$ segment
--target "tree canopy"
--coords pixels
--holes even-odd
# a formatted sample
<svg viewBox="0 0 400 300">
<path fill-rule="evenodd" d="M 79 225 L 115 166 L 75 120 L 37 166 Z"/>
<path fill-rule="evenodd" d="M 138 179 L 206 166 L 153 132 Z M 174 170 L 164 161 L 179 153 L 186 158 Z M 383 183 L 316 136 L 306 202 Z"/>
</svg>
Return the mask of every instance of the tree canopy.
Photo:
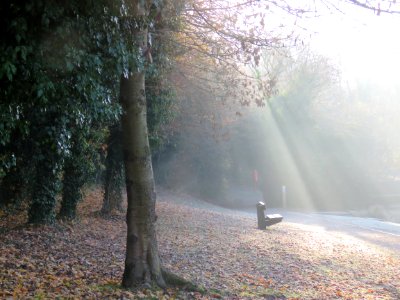
<svg viewBox="0 0 400 300">
<path fill-rule="evenodd" d="M 157 218 L 155 210 L 156 198 L 152 159 L 156 162 L 157 178 L 164 183 L 176 185 L 167 171 L 173 169 L 180 185 L 184 179 L 191 191 L 210 200 L 217 199 L 224 205 L 229 205 L 229 182 L 250 184 L 248 175 L 258 168 L 264 181 L 260 187 L 266 195 L 270 185 L 277 186 L 284 180 L 301 185 L 298 193 L 316 199 L 325 195 L 323 190 L 342 189 L 347 179 L 355 184 L 347 190 L 333 195 L 342 198 L 364 195 L 364 169 L 359 168 L 360 161 L 342 160 L 337 153 L 347 154 L 342 146 L 350 135 L 337 135 L 333 129 L 323 136 L 313 113 L 319 101 L 329 101 L 343 92 L 337 89 L 339 75 L 325 58 L 305 52 L 307 30 L 298 25 L 299 19 L 314 17 L 321 11 L 341 11 L 348 5 L 374 11 L 375 15 L 400 13 L 397 1 L 322 1 L 291 3 L 284 1 L 228 0 L 134 1 L 114 0 L 52 1 L 34 0 L 27 3 L 8 1 L 0 3 L 1 28 L 0 57 L 0 207 L 7 208 L 20 205 L 29 212 L 27 222 L 37 224 L 54 224 L 58 218 L 73 220 L 77 215 L 77 204 L 82 200 L 84 184 L 103 181 L 105 187 L 102 213 L 107 214 L 115 208 L 121 209 L 123 175 L 128 199 L 127 216 L 127 245 L 123 286 L 129 288 L 140 284 L 165 286 L 175 277 L 164 269 L 159 257 L 155 225 Z M 327 186 L 320 185 L 325 169 L 334 167 L 337 175 Z M 268 110 L 268 118 L 248 119 L 254 105 Z M 355 149 L 361 149 L 370 136 L 366 134 L 350 145 Z M 357 180 L 350 176 L 343 179 L 337 179 L 349 169 L 357 169 Z M 280 157 L 282 150 L 286 155 L 283 171 L 273 160 Z M 325 155 L 330 145 L 336 149 L 335 154 Z M 261 127 L 266 123 L 275 127 L 275 131 Z M 292 176 L 294 172 L 301 173 L 300 179 Z M 311 147 L 313 156 L 305 160 Z M 326 143 L 333 135 L 335 143 Z"/>
</svg>

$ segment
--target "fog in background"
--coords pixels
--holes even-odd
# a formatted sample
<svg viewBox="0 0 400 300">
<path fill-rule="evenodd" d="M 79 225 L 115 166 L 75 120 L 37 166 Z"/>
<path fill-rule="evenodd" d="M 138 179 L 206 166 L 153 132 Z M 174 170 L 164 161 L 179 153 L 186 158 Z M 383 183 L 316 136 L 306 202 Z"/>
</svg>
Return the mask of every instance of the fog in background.
<svg viewBox="0 0 400 300">
<path fill-rule="evenodd" d="M 262 64 L 251 72 L 257 74 L 273 69 L 277 78 L 275 95 L 261 107 L 253 105 L 243 106 L 231 99 L 224 101 L 189 83 L 181 94 L 176 125 L 176 133 L 166 148 L 154 157 L 155 172 L 158 183 L 176 190 L 193 194 L 220 205 L 235 207 L 253 207 L 257 200 L 263 199 L 269 207 L 285 207 L 290 209 L 344 210 L 355 209 L 369 209 L 377 205 L 384 207 L 400 203 L 400 173 L 399 104 L 400 86 L 385 87 L 365 80 L 346 80 L 337 66 L 328 58 L 315 54 L 307 48 L 291 53 L 265 53 Z M 235 87 L 220 85 L 219 89 L 232 89 Z M 282 189 L 286 189 L 286 199 L 282 198 Z"/>
</svg>

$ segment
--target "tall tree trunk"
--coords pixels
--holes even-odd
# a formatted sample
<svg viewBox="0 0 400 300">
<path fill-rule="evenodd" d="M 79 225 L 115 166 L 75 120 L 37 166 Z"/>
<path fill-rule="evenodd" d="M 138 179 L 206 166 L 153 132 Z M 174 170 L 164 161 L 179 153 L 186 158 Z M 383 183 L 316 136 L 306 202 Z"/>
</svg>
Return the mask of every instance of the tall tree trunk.
<svg viewBox="0 0 400 300">
<path fill-rule="evenodd" d="M 150 150 L 148 137 L 145 90 L 145 77 L 143 71 L 132 75 L 128 78 L 121 78 L 121 101 L 123 108 L 122 124 L 123 134 L 123 145 L 128 203 L 127 216 L 127 244 L 125 265 L 125 269 L 123 277 L 123 287 L 132 287 L 141 283 L 150 284 L 153 280 L 160 286 L 166 286 L 162 275 L 155 229 L 155 223 L 156 219 L 155 210 L 156 197 Z"/>
<path fill-rule="evenodd" d="M 71 155 L 64 161 L 64 168 L 63 185 L 61 206 L 58 217 L 67 220 L 72 220 L 76 218 L 77 212 L 77 206 L 83 197 L 82 189 L 87 180 L 87 170 L 89 166 L 88 158 L 85 154 L 84 143 L 85 136 L 78 129 L 73 133 L 72 142 Z"/>
<path fill-rule="evenodd" d="M 29 223 L 42 224 L 52 224 L 55 220 L 56 196 L 59 190 L 60 181 L 59 176 L 60 167 L 59 165 L 60 157 L 53 150 L 46 149 L 43 153 L 43 158 L 38 163 L 36 170 L 35 182 L 33 186 L 32 202 L 29 211 Z"/>
<path fill-rule="evenodd" d="M 128 205 L 127 212 L 127 242 L 125 266 L 122 283 L 123 287 L 132 287 L 142 284 L 149 285 L 153 282 L 162 287 L 166 285 L 162 274 L 155 229 L 155 223 L 156 219 L 155 210 L 156 195 L 148 136 L 145 88 L 145 71 L 135 67 L 128 78 L 121 76 L 120 99 L 123 108 L 122 123 L 123 148 Z M 146 1 L 136 1 L 132 4 L 134 8 L 133 17 L 139 26 L 135 28 L 133 34 L 136 41 L 136 46 L 144 52 L 147 47 L 147 28 L 146 20 L 150 7 Z"/>
<path fill-rule="evenodd" d="M 110 127 L 110 135 L 107 142 L 107 148 L 106 167 L 103 185 L 104 189 L 103 206 L 102 204 L 101 214 L 106 216 L 111 214 L 115 210 L 122 211 L 122 206 L 123 170 L 123 161 L 121 144 L 122 142 L 121 133 L 121 129 L 119 124 Z"/>
</svg>

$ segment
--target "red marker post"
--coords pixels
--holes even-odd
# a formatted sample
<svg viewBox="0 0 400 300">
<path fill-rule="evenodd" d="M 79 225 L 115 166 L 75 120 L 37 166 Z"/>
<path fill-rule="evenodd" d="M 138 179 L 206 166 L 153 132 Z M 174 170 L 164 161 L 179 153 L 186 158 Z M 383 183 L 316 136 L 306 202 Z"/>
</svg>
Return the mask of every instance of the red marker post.
<svg viewBox="0 0 400 300">
<path fill-rule="evenodd" d="M 259 181 L 258 171 L 254 169 L 253 172 L 253 179 L 254 187 L 257 188 L 258 186 L 258 179 Z"/>
</svg>

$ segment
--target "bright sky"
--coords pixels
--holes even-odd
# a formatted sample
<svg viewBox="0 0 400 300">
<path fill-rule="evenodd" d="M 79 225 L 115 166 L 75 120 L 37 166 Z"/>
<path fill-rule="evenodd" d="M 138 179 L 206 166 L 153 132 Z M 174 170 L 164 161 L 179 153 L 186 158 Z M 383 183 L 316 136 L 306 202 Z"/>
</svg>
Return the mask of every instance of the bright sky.
<svg viewBox="0 0 400 300">
<path fill-rule="evenodd" d="M 400 28 L 400 14 L 390 14 L 382 12 L 378 17 L 372 10 L 350 4 L 344 0 L 283 0 L 276 3 L 285 3 L 293 8 L 315 11 L 315 13 L 308 13 L 300 19 L 289 14 L 282 9 L 269 6 L 265 11 L 268 16 L 266 27 L 272 26 L 272 31 L 277 24 L 282 24 L 281 30 L 291 32 L 294 23 L 300 31 L 306 44 L 310 44 L 312 50 L 331 58 L 334 63 L 338 65 L 345 80 L 353 81 L 359 80 L 377 84 L 383 87 L 400 86 Z M 373 0 L 368 3 L 383 3 L 381 8 L 387 8 L 388 3 L 392 3 L 392 9 L 400 10 L 400 1 L 385 1 Z M 266 5 L 260 0 L 260 8 Z"/>
<path fill-rule="evenodd" d="M 334 59 L 340 66 L 343 71 L 343 75 L 350 80 L 355 79 L 368 80 L 386 86 L 391 86 L 395 84 L 400 84 L 400 76 L 398 76 L 400 69 L 400 40 L 399 36 L 400 24 L 400 15 L 381 14 L 380 16 L 376 16 L 373 12 L 360 8 L 351 7 L 345 11 L 346 15 L 336 14 L 329 15 L 305 22 L 318 32 L 311 37 L 311 47 L 317 51 Z"/>
</svg>

